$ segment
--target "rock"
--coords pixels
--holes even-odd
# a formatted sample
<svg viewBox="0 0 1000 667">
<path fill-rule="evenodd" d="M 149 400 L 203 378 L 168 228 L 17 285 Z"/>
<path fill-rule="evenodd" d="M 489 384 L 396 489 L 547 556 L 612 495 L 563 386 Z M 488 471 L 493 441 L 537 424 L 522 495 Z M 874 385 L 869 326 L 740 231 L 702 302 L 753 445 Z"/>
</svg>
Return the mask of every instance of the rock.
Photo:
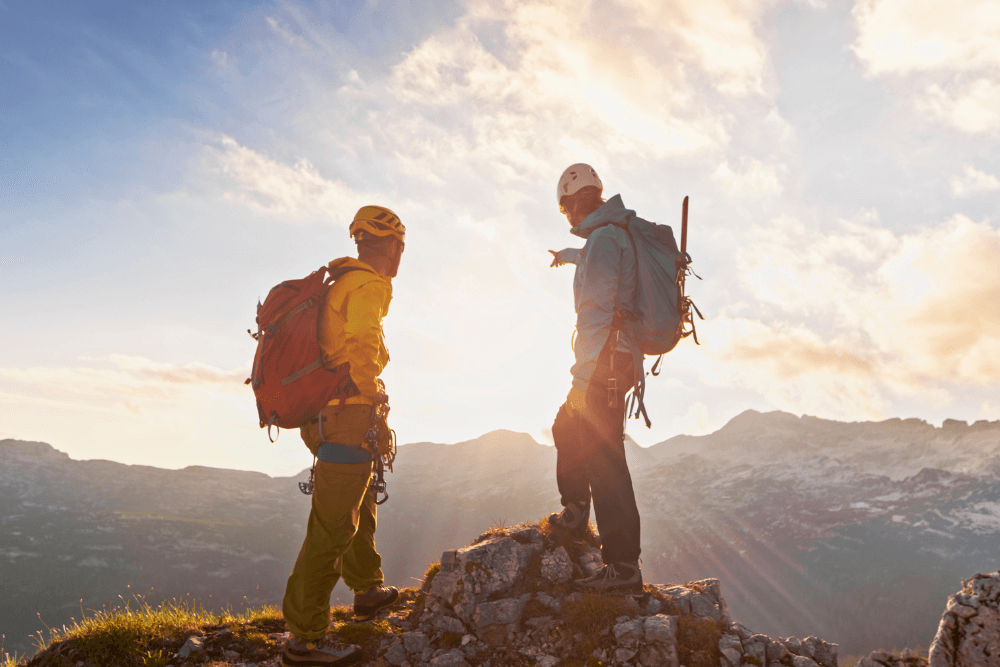
<svg viewBox="0 0 1000 667">
<path fill-rule="evenodd" d="M 715 620 L 719 619 L 720 611 L 712 602 L 709 598 L 696 592 L 690 597 L 691 613 L 696 616 L 706 617 Z"/>
<path fill-rule="evenodd" d="M 191 656 L 199 654 L 204 651 L 204 643 L 206 638 L 203 636 L 191 636 L 174 656 L 177 658 L 187 658 Z"/>
<path fill-rule="evenodd" d="M 672 647 L 664 648 L 647 645 L 640 648 L 638 656 L 638 663 L 644 667 L 679 667 L 679 662 L 677 657 L 676 650 Z"/>
<path fill-rule="evenodd" d="M 404 632 L 402 635 L 403 644 L 407 653 L 411 655 L 418 655 L 422 654 L 424 650 L 428 648 L 429 638 L 422 632 L 415 631 L 411 632 Z"/>
<path fill-rule="evenodd" d="M 384 656 L 386 661 L 391 665 L 398 667 L 402 665 L 407 658 L 407 653 L 401 641 L 395 640 L 389 647 Z"/>
<path fill-rule="evenodd" d="M 664 597 L 667 601 L 669 605 L 673 607 L 675 611 L 681 614 L 687 614 L 691 613 L 691 598 L 695 593 L 691 589 L 681 586 L 665 586 L 653 585 Z"/>
<path fill-rule="evenodd" d="M 729 634 L 735 634 L 740 637 L 741 641 L 745 641 L 749 640 L 753 633 L 740 623 L 733 620 L 729 627 Z"/>
<path fill-rule="evenodd" d="M 633 650 L 623 648 L 619 648 L 614 651 L 615 659 L 617 663 L 622 664 L 626 663 L 630 660 L 635 656 L 637 652 Z"/>
<path fill-rule="evenodd" d="M 633 650 L 644 637 L 644 624 L 641 618 L 617 623 L 613 629 L 615 640 L 618 646 Z"/>
<path fill-rule="evenodd" d="M 978 574 L 962 582 L 962 589 L 950 597 L 930 649 L 929 661 L 930 667 L 983 667 L 996 664 L 1000 651 L 1000 571 L 988 575 Z"/>
<path fill-rule="evenodd" d="M 814 636 L 810 636 L 802 640 L 800 654 L 811 659 L 824 667 L 837 667 L 837 661 L 838 645 L 826 642 Z"/>
<path fill-rule="evenodd" d="M 573 570 L 573 565 L 567 551 L 562 545 L 554 550 L 546 553 L 542 556 L 541 569 L 542 576 L 553 584 L 559 584 L 567 582 L 572 578 Z"/>
<path fill-rule="evenodd" d="M 766 646 L 766 655 L 767 663 L 786 663 L 790 658 L 791 654 L 786 647 L 781 642 L 773 641 Z"/>
<path fill-rule="evenodd" d="M 578 661 L 591 657 L 605 665 L 619 667 L 679 667 L 677 635 L 681 622 L 712 620 L 726 630 L 719 643 L 719 667 L 836 667 L 836 646 L 815 638 L 776 640 L 754 633 L 731 619 L 717 579 L 707 579 L 682 585 L 650 585 L 657 590 L 640 603 L 632 598 L 623 599 L 613 621 L 579 632 L 564 614 L 572 605 L 585 603 L 584 610 L 595 603 L 590 595 L 567 591 L 570 577 L 598 570 L 602 565 L 600 550 L 578 541 L 561 546 L 530 527 L 485 538 L 482 543 L 442 553 L 442 569 L 429 586 L 422 602 L 404 604 L 405 610 L 388 620 L 400 637 L 385 637 L 380 654 L 374 657 L 373 667 L 506 667 L 514 664 L 538 667 L 556 667 L 565 660 Z M 970 587 L 952 604 L 979 609 L 983 604 Z M 593 649 L 587 657 L 578 652 L 583 645 Z M 992 583 L 975 590 L 994 592 Z M 419 610 L 419 619 L 409 621 L 414 609 Z M 531 600 L 531 618 L 523 618 Z M 963 619 L 950 612 L 950 618 L 957 622 Z M 516 596 L 514 591 L 536 591 Z M 916 667 L 894 664 L 887 667 Z"/>
<path fill-rule="evenodd" d="M 510 532 L 509 536 L 520 542 L 527 542 L 541 544 L 544 540 L 542 533 L 535 526 L 529 526 L 529 527 Z"/>
<path fill-rule="evenodd" d="M 222 653 L 224 659 L 230 662 L 234 662 L 238 660 L 241 656 L 236 651 L 228 650 L 223 650 Z"/>
<path fill-rule="evenodd" d="M 644 637 L 646 642 L 657 645 L 659 647 L 671 647 L 676 645 L 676 632 L 677 628 L 676 617 L 659 614 L 648 617 L 644 620 Z"/>
<path fill-rule="evenodd" d="M 723 657 L 720 659 L 721 667 L 740 667 L 742 655 L 736 648 L 728 648 L 721 651 Z"/>
<path fill-rule="evenodd" d="M 468 667 L 465 654 L 461 650 L 455 649 L 441 654 L 431 659 L 429 663 L 431 667 Z"/>
<path fill-rule="evenodd" d="M 588 547 L 586 551 L 579 557 L 579 563 L 581 568 L 586 576 L 590 576 L 596 573 L 602 569 L 604 565 L 600 550 L 593 547 Z"/>
<path fill-rule="evenodd" d="M 728 649 L 736 650 L 738 654 L 743 654 L 743 648 L 742 643 L 738 635 L 730 634 L 723 634 L 719 641 L 719 650 L 724 652 Z"/>
<path fill-rule="evenodd" d="M 522 544 L 510 537 L 503 536 L 455 551 L 454 558 L 442 555 L 441 571 L 436 575 L 431 585 L 430 594 L 452 609 L 459 618 L 465 620 L 470 619 L 478 603 L 483 602 L 492 594 L 500 593 L 510 589 L 523 573 L 531 557 L 540 546 L 534 543 Z M 444 560 L 455 561 L 444 565 Z"/>
<path fill-rule="evenodd" d="M 478 627 L 515 623 L 519 621 L 524 607 L 524 602 L 516 598 L 508 598 L 495 601 L 480 603 L 475 609 L 472 620 Z"/>
<path fill-rule="evenodd" d="M 444 631 L 456 634 L 465 634 L 465 628 L 462 622 L 456 618 L 447 616 L 442 616 L 434 620 L 433 626 Z"/>
<path fill-rule="evenodd" d="M 763 635 L 754 635 L 752 639 L 744 643 L 744 656 L 756 659 L 758 664 L 762 666 L 767 664 L 766 650 L 769 643 L 768 638 Z"/>
</svg>

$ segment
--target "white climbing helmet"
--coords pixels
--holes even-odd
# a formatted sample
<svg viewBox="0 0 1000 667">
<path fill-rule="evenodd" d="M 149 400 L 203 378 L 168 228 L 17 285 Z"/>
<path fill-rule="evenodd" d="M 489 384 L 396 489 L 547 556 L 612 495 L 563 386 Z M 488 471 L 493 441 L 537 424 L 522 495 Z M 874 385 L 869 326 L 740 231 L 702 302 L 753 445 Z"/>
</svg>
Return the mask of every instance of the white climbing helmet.
<svg viewBox="0 0 1000 667">
<path fill-rule="evenodd" d="M 603 185 L 595 170 L 590 165 L 583 163 L 578 163 L 570 166 L 565 170 L 559 180 L 557 188 L 557 203 L 561 205 L 562 198 L 567 195 L 571 195 L 588 186 L 596 186 L 599 190 L 603 190 Z"/>
</svg>

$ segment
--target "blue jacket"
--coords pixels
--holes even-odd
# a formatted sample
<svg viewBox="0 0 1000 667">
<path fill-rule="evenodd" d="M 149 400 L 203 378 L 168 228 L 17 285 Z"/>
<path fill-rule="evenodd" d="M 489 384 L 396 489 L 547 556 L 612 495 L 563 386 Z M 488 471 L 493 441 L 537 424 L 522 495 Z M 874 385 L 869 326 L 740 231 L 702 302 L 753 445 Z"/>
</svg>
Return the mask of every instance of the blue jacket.
<svg viewBox="0 0 1000 667">
<path fill-rule="evenodd" d="M 614 195 L 573 229 L 572 233 L 587 240 L 577 262 L 574 283 L 575 306 L 577 314 L 577 334 L 574 347 L 576 362 L 571 368 L 573 387 L 586 392 L 597 364 L 598 357 L 612 332 L 612 321 L 616 311 L 633 311 L 636 297 L 636 258 L 626 231 L 614 223 L 623 224 L 636 213 L 624 207 L 620 195 Z M 631 352 L 622 335 L 617 350 Z"/>
</svg>

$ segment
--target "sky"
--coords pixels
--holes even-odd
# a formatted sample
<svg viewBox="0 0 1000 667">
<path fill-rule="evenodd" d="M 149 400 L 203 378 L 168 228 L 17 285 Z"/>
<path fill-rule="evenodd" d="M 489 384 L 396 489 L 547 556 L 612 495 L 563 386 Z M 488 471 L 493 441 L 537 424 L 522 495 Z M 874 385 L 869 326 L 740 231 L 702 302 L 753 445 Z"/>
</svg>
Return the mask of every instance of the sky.
<svg viewBox="0 0 1000 667">
<path fill-rule="evenodd" d="M 355 251 L 346 229 L 359 206 L 379 203 L 397 212 L 407 228 L 407 244 L 384 329 L 391 360 L 384 374 L 399 442 L 461 442 L 504 427 L 550 444 L 552 421 L 570 386 L 573 267 L 549 268 L 549 250 L 582 245 L 558 210 L 554 188 L 565 166 L 584 161 L 642 218 L 679 227 L 682 197 L 690 196 L 689 250 L 699 276 L 687 290 L 703 314 L 697 347 L 689 338 L 670 353 L 646 392 L 652 429 L 630 420 L 627 433 L 645 447 L 679 434 L 709 434 L 746 409 L 783 411 L 845 421 L 917 417 L 928 421 L 1000 419 L 1000 8 L 996 0 L 618 0 L 237 2 L 230 0 L 161 3 L 0 0 L 0 437 L 46 441 L 76 459 L 98 458 L 171 468 L 201 465 L 292 475 L 310 465 L 312 458 L 293 430 L 272 444 L 258 424 L 251 390 L 243 384 L 252 362 L 255 306 L 272 286 Z"/>
</svg>

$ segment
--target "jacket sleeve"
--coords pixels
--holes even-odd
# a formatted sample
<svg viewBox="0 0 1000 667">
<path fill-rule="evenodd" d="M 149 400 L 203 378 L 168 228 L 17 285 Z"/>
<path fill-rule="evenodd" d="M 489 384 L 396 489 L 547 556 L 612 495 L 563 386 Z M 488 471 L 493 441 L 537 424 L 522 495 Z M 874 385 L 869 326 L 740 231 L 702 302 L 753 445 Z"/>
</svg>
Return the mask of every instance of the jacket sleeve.
<svg viewBox="0 0 1000 667">
<path fill-rule="evenodd" d="M 597 364 L 598 358 L 611 333 L 621 268 L 621 251 L 613 227 L 609 226 L 595 231 L 590 248 L 583 253 L 582 262 L 578 267 L 582 277 L 577 308 L 577 334 L 574 348 L 576 361 L 571 370 L 573 377 L 572 386 L 586 392 Z"/>
<path fill-rule="evenodd" d="M 377 363 L 383 358 L 385 350 L 381 320 L 385 314 L 383 310 L 388 300 L 388 286 L 375 279 L 362 285 L 348 297 L 344 327 L 346 356 L 351 368 L 350 375 L 362 395 L 372 398 L 377 392 L 375 380 L 381 372 L 383 364 Z"/>
</svg>

